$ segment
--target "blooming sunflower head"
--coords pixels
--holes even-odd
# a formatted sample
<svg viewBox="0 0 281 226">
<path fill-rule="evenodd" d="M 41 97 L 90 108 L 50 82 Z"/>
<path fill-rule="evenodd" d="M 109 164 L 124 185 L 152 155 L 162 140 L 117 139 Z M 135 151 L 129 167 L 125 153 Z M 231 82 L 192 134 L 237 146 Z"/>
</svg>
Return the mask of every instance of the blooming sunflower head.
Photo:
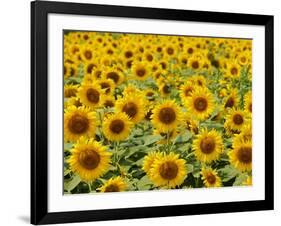
<svg viewBox="0 0 281 226">
<path fill-rule="evenodd" d="M 115 85 L 115 83 L 110 79 L 101 79 L 96 82 L 100 85 L 100 87 L 104 92 L 107 95 L 112 95 L 114 91 Z"/>
<path fill-rule="evenodd" d="M 244 97 L 244 110 L 247 112 L 252 113 L 252 92 L 248 92 Z"/>
<path fill-rule="evenodd" d="M 246 112 L 241 110 L 231 109 L 226 117 L 225 125 L 224 125 L 227 131 L 231 133 L 233 133 L 240 132 L 244 126 L 248 124 L 250 119 L 250 115 Z"/>
<path fill-rule="evenodd" d="M 185 105 L 190 112 L 190 113 L 194 115 L 200 120 L 202 120 L 208 118 L 211 113 L 213 112 L 214 108 L 214 98 L 212 94 L 208 89 L 204 88 L 199 88 L 197 87 L 191 94 L 191 96 L 186 99 L 185 104 Z"/>
<path fill-rule="evenodd" d="M 252 169 L 252 141 L 250 140 L 246 140 L 248 141 L 238 142 L 234 143 L 233 145 L 233 149 L 228 153 L 230 161 L 230 162 L 233 166 L 241 171 L 251 171 Z"/>
<path fill-rule="evenodd" d="M 152 166 L 155 160 L 161 158 L 162 156 L 162 154 L 160 152 L 152 151 L 150 152 L 145 156 L 143 161 L 143 165 L 142 169 L 146 172 L 148 176 L 150 176 L 150 172 L 152 168 Z"/>
<path fill-rule="evenodd" d="M 175 154 L 172 152 L 168 154 L 163 154 L 163 156 L 154 160 L 150 173 L 150 178 L 156 186 L 160 186 L 160 187 L 164 186 L 170 188 L 174 188 L 177 186 L 181 185 L 184 181 L 187 175 L 187 171 L 185 166 L 185 162 L 186 163 L 184 159 L 180 159 L 178 154 Z"/>
<path fill-rule="evenodd" d="M 206 187 L 220 187 L 222 185 L 220 177 L 218 175 L 216 170 L 215 169 L 207 168 L 202 168 L 201 171 L 202 178 L 203 182 Z"/>
<path fill-rule="evenodd" d="M 99 86 L 93 83 L 84 83 L 83 86 L 82 84 L 78 90 L 78 95 L 80 99 L 80 100 L 84 105 L 93 109 L 101 106 L 101 99 L 104 92 L 102 90 Z"/>
<path fill-rule="evenodd" d="M 113 114 L 111 114 L 106 116 L 103 122 L 102 129 L 105 136 L 108 140 L 115 141 L 119 141 L 127 139 L 128 135 L 129 136 L 131 128 L 132 128 L 133 124 L 129 119 L 129 118 L 125 113 L 121 112 Z"/>
<path fill-rule="evenodd" d="M 190 81 L 188 81 L 180 87 L 180 96 L 183 102 L 187 99 L 186 98 L 190 97 L 192 92 L 194 91 L 194 86 L 192 82 Z"/>
<path fill-rule="evenodd" d="M 143 62 L 134 62 L 132 66 L 132 72 L 134 76 L 134 78 L 138 80 L 142 80 L 142 81 L 147 79 L 151 72 L 150 71 L 149 63 L 145 61 Z"/>
<path fill-rule="evenodd" d="M 225 102 L 224 107 L 227 108 L 232 108 L 237 106 L 239 102 L 238 93 L 237 89 L 232 89 L 229 95 L 225 98 Z"/>
<path fill-rule="evenodd" d="M 71 155 L 68 160 L 71 170 L 79 175 L 82 180 L 89 182 L 94 180 L 106 173 L 109 168 L 110 164 L 110 159 L 111 153 L 107 151 L 105 147 L 100 144 L 92 139 L 88 139 L 84 137 L 81 137 L 74 146 L 74 147 L 71 151 Z"/>
<path fill-rule="evenodd" d="M 107 182 L 105 182 L 103 186 L 98 189 L 99 190 L 102 192 L 121 192 L 126 190 L 128 186 L 124 179 L 119 176 L 118 176 L 114 178 L 110 178 Z"/>
<path fill-rule="evenodd" d="M 118 99 L 116 102 L 116 108 L 117 112 L 124 112 L 129 118 L 132 122 L 137 123 L 144 119 L 145 115 L 145 102 L 143 99 L 144 97 L 139 95 L 133 94 L 129 95 L 127 95 L 122 98 Z"/>
<path fill-rule="evenodd" d="M 170 100 L 167 100 L 162 103 L 158 105 L 152 110 L 153 115 L 152 113 L 151 119 L 152 117 L 152 123 L 154 126 L 160 132 L 168 132 L 176 129 L 176 128 L 180 123 L 182 119 L 182 113 L 180 108 L 174 101 Z"/>
<path fill-rule="evenodd" d="M 88 108 L 83 106 L 77 108 L 77 107 L 73 105 L 68 107 L 65 111 L 64 116 L 64 140 L 74 142 L 82 136 L 84 136 L 89 137 L 94 136 L 96 127 L 96 114 L 93 112 Z"/>
<path fill-rule="evenodd" d="M 79 85 L 68 84 L 64 86 L 64 98 L 67 98 L 76 97 L 76 96 L 78 89 Z"/>
<path fill-rule="evenodd" d="M 213 129 L 209 131 L 206 129 L 204 129 L 200 131 L 200 132 L 196 137 L 194 141 L 192 146 L 194 151 L 195 151 L 195 155 L 198 160 L 204 162 L 209 163 L 213 161 L 218 159 L 223 150 L 223 143 L 221 135 L 215 130 Z"/>
</svg>

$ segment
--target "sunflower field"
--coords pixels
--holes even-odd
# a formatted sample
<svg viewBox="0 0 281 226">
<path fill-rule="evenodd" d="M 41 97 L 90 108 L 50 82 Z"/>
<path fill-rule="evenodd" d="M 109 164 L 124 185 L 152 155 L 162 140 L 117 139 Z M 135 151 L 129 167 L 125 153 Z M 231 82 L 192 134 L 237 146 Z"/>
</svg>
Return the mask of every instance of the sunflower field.
<svg viewBox="0 0 281 226">
<path fill-rule="evenodd" d="M 73 31 L 64 31 L 64 194 L 171 189 L 186 189 L 207 187 L 248 186 L 252 185 L 252 60 L 252 41 L 244 39 L 138 34 Z"/>
</svg>

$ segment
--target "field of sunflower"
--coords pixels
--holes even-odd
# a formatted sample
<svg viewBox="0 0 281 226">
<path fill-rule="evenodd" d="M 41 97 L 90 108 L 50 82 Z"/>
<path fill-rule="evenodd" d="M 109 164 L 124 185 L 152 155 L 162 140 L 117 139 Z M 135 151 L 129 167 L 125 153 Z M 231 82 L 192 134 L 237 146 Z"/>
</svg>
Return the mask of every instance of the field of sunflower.
<svg viewBox="0 0 281 226">
<path fill-rule="evenodd" d="M 154 35 L 66 31 L 64 35 L 64 193 L 68 194 L 168 189 L 182 189 L 208 187 L 245 186 L 252 184 L 252 99 L 251 95 L 252 83 L 252 40 L 201 37 Z"/>
</svg>

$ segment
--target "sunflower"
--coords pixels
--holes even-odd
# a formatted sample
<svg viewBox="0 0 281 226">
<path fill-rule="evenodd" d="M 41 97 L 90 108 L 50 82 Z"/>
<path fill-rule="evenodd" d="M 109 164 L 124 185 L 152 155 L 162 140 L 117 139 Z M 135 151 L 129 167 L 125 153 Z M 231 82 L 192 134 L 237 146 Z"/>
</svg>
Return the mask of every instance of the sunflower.
<svg viewBox="0 0 281 226">
<path fill-rule="evenodd" d="M 230 161 L 230 162 L 233 166 L 241 171 L 251 171 L 252 169 L 252 142 L 251 140 L 247 140 L 242 142 L 237 142 L 233 144 L 233 149 L 228 153 Z"/>
<path fill-rule="evenodd" d="M 194 134 L 198 134 L 199 130 L 199 121 L 197 120 L 188 113 L 185 113 L 183 119 L 184 124 L 184 128 L 188 130 L 189 131 Z"/>
<path fill-rule="evenodd" d="M 150 70 L 149 63 L 147 62 L 134 62 L 132 66 L 132 72 L 134 76 L 137 80 L 142 80 L 142 81 L 147 79 L 150 74 Z"/>
<path fill-rule="evenodd" d="M 150 152 L 145 156 L 143 162 L 143 166 L 142 168 L 150 178 L 150 172 L 152 168 L 152 166 L 154 162 L 156 159 L 160 159 L 162 156 L 162 154 L 160 152 L 152 151 Z"/>
<path fill-rule="evenodd" d="M 233 89 L 229 92 L 231 93 L 226 97 L 224 107 L 227 108 L 232 108 L 237 106 L 239 102 L 238 93 L 237 89 Z"/>
<path fill-rule="evenodd" d="M 82 136 L 85 136 L 90 137 L 94 136 L 96 127 L 95 120 L 96 122 L 96 115 L 94 112 L 90 111 L 90 109 L 83 106 L 84 107 L 77 107 L 73 105 L 68 107 L 65 111 L 64 116 L 64 139 L 67 141 L 71 141 L 75 142 L 76 140 Z"/>
<path fill-rule="evenodd" d="M 83 106 L 83 104 L 81 103 L 79 98 L 77 97 L 70 97 L 72 98 L 68 98 L 67 101 L 64 102 L 65 106 L 64 104 L 65 108 L 69 108 L 68 107 L 73 105 L 77 107 L 77 108 Z"/>
<path fill-rule="evenodd" d="M 124 95 L 122 96 L 128 96 L 136 94 L 138 95 L 142 95 L 142 91 L 137 88 L 136 86 L 129 84 L 129 85 L 125 87 L 122 94 Z"/>
<path fill-rule="evenodd" d="M 192 147 L 195 152 L 195 155 L 197 159 L 203 162 L 209 163 L 213 161 L 218 159 L 220 155 L 223 151 L 223 141 L 221 136 L 217 131 L 213 129 L 209 131 L 206 129 L 202 129 L 198 135 L 196 135 L 196 139 L 193 142 L 193 143 Z"/>
<path fill-rule="evenodd" d="M 171 90 L 172 88 L 171 84 L 165 82 L 161 82 L 159 85 L 159 89 L 161 96 L 166 97 L 170 95 L 171 94 Z"/>
<path fill-rule="evenodd" d="M 234 137 L 233 142 L 234 144 L 252 140 L 252 127 L 251 123 L 246 124 L 243 128 L 242 128 L 240 133 L 239 134 L 235 134 Z"/>
<path fill-rule="evenodd" d="M 241 110 L 231 109 L 226 117 L 225 126 L 228 132 L 237 132 L 241 131 L 243 127 L 249 123 L 249 114 L 246 112 Z"/>
<path fill-rule="evenodd" d="M 190 81 L 188 81 L 184 83 L 180 88 L 180 96 L 183 101 L 188 97 L 192 95 L 191 94 L 194 90 L 195 86 L 194 88 L 194 84 Z"/>
<path fill-rule="evenodd" d="M 89 107 L 93 109 L 101 106 L 101 98 L 103 94 L 101 87 L 93 83 L 85 83 L 81 85 L 81 86 L 78 90 L 78 95 L 81 101 L 84 105 Z"/>
<path fill-rule="evenodd" d="M 156 96 L 157 96 L 157 92 L 153 91 L 155 90 L 150 89 L 146 89 L 144 92 L 144 94 L 147 100 L 151 102 L 154 101 Z"/>
<path fill-rule="evenodd" d="M 207 168 L 202 168 L 201 171 L 202 178 L 203 182 L 206 187 L 221 187 L 222 184 L 221 181 L 220 177 L 218 175 L 216 170 L 215 169 Z"/>
<path fill-rule="evenodd" d="M 120 192 L 125 191 L 128 186 L 127 185 L 125 181 L 119 176 L 118 176 L 114 178 L 110 178 L 103 186 L 98 189 L 99 190 L 102 192 Z"/>
<path fill-rule="evenodd" d="M 156 186 L 165 186 L 169 188 L 174 188 L 177 186 L 181 185 L 184 181 L 187 175 L 187 171 L 185 166 L 185 162 L 186 163 L 184 159 L 180 159 L 178 154 L 172 152 L 168 154 L 163 154 L 163 156 L 154 160 L 150 173 L 150 178 Z"/>
<path fill-rule="evenodd" d="M 191 56 L 193 57 L 190 57 L 188 61 L 188 65 L 191 69 L 195 70 L 199 70 L 203 67 L 202 66 L 200 59 L 197 57 Z"/>
<path fill-rule="evenodd" d="M 204 88 L 199 88 L 197 87 L 191 94 L 191 96 L 186 99 L 185 104 L 190 113 L 194 115 L 200 120 L 202 120 L 208 118 L 211 113 L 213 112 L 214 108 L 214 98 L 212 94 L 208 89 Z"/>
<path fill-rule="evenodd" d="M 154 126 L 159 132 L 163 132 L 165 133 L 176 129 L 176 127 L 180 124 L 182 117 L 182 115 L 180 107 L 172 100 L 167 100 L 162 103 L 157 105 L 152 111 L 152 113 L 153 113 L 151 117 L 152 119 L 152 123 Z"/>
<path fill-rule="evenodd" d="M 115 86 L 115 83 L 110 79 L 101 79 L 96 82 L 100 85 L 100 86 L 103 91 L 104 89 L 104 93 L 107 95 L 109 95 L 113 94 Z"/>
<path fill-rule="evenodd" d="M 145 115 L 145 105 L 143 99 L 140 95 L 132 94 L 130 95 L 126 95 L 125 97 L 121 98 L 116 101 L 116 108 L 117 112 L 122 112 L 126 113 L 129 118 L 132 122 L 137 123 L 144 119 Z"/>
<path fill-rule="evenodd" d="M 113 114 L 106 116 L 105 118 L 102 127 L 103 132 L 105 136 L 108 140 L 115 141 L 119 141 L 127 139 L 128 135 L 129 136 L 131 128 L 132 128 L 133 124 L 129 119 L 129 118 L 125 113 L 121 112 Z"/>
<path fill-rule="evenodd" d="M 107 108 L 111 108 L 115 106 L 115 98 L 113 96 L 105 95 L 102 97 L 102 103 L 103 107 Z"/>
<path fill-rule="evenodd" d="M 233 63 L 230 63 L 227 67 L 227 74 L 232 78 L 236 78 L 236 79 L 240 77 L 240 72 L 241 68 L 239 64 L 235 63 L 231 62 Z"/>
<path fill-rule="evenodd" d="M 124 81 L 124 77 L 123 73 L 119 70 L 118 71 L 117 67 L 107 67 L 104 71 L 102 77 L 106 79 L 110 79 L 116 84 L 114 85 L 119 85 Z"/>
<path fill-rule="evenodd" d="M 94 59 L 94 55 L 92 47 L 90 45 L 86 45 L 82 47 L 81 53 L 80 55 L 83 61 L 88 62 L 92 61 Z"/>
<path fill-rule="evenodd" d="M 65 85 L 64 86 L 64 98 L 66 98 L 75 97 L 77 93 L 79 85 L 67 84 Z"/>
<path fill-rule="evenodd" d="M 100 177 L 108 171 L 110 164 L 110 159 L 111 153 L 106 150 L 106 147 L 102 146 L 99 142 L 97 142 L 92 139 L 86 139 L 85 137 L 81 137 L 74 146 L 74 147 L 71 151 L 71 155 L 67 162 L 69 163 L 71 170 L 79 175 L 82 180 L 89 182 L 94 180 Z"/>
<path fill-rule="evenodd" d="M 252 113 L 252 92 L 248 92 L 244 97 L 244 110 L 248 112 Z"/>
</svg>

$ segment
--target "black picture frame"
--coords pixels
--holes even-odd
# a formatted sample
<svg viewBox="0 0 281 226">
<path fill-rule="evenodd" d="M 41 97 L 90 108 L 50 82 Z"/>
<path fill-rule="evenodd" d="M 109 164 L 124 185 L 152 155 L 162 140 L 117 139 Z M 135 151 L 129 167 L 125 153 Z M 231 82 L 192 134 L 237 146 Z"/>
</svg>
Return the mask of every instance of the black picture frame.
<svg viewBox="0 0 281 226">
<path fill-rule="evenodd" d="M 274 20 L 273 16 L 230 13 L 164 9 L 103 5 L 72 3 L 36 1 L 31 3 L 31 224 L 43 224 L 77 222 L 154 217 L 177 216 L 182 215 L 203 214 L 248 211 L 267 210 L 271 210 L 274 208 L 273 153 L 273 109 L 274 105 L 273 86 L 273 22 Z M 47 30 L 48 24 L 48 13 L 83 15 L 88 15 L 116 17 L 143 18 L 168 20 L 193 21 L 234 24 L 263 25 L 265 28 L 265 113 L 265 199 L 256 201 L 231 202 L 165 206 L 134 208 L 64 212 L 48 213 L 48 171 L 47 166 L 48 152 L 48 119 L 47 115 L 48 107 L 48 66 L 47 62 L 48 38 Z"/>
</svg>

